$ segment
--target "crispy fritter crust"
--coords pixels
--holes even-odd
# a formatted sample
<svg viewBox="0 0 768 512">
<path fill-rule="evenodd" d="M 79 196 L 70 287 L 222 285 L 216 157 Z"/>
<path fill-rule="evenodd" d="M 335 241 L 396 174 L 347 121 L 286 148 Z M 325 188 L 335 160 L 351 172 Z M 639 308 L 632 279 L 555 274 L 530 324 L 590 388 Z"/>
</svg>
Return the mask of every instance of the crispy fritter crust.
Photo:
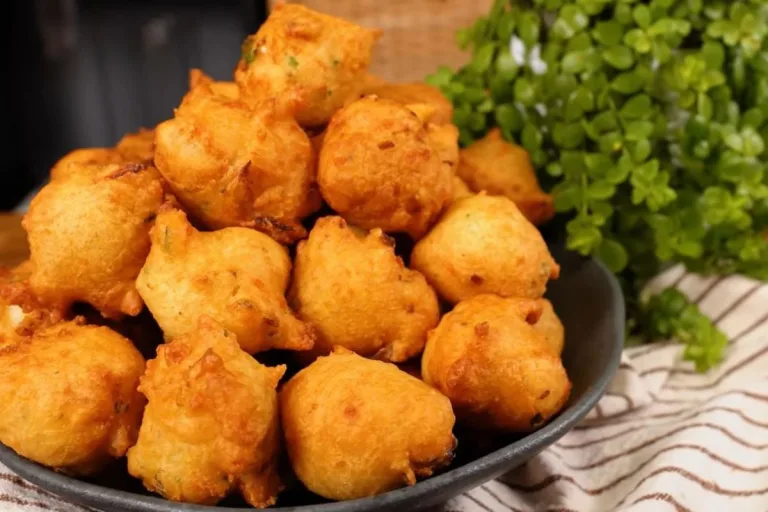
<svg viewBox="0 0 768 512">
<path fill-rule="evenodd" d="M 148 254 L 150 245 L 149 232 L 163 199 L 163 187 L 157 170 L 144 164 L 110 164 L 54 181 L 45 186 L 33 200 L 23 222 L 28 234 L 33 270 L 29 280 L 32 290 L 42 303 L 65 309 L 76 301 L 89 302 L 106 317 L 115 318 L 125 314 L 135 316 L 142 310 L 143 303 L 135 288 L 135 280 Z"/>
<path fill-rule="evenodd" d="M 485 191 L 490 195 L 503 195 L 513 200 L 526 217 L 534 224 L 540 225 L 554 217 L 554 208 L 552 196 L 543 192 L 539 184 L 528 153 L 524 148 L 504 140 L 499 129 L 495 128 L 487 133 L 485 137 L 477 141 L 460 152 L 460 164 L 456 173 L 476 192 Z"/>
<path fill-rule="evenodd" d="M 507 299 L 492 295 L 480 295 L 460 303 L 449 313 L 444 316 L 436 329 L 431 332 L 422 359 L 422 378 L 449 398 L 460 421 L 475 428 L 508 432 L 529 432 L 541 426 L 561 409 L 569 397 L 571 385 L 557 353 L 552 350 L 546 337 L 531 325 L 538 320 L 542 310 L 542 300 Z"/>
<path fill-rule="evenodd" d="M 364 28 L 345 20 L 319 13 L 298 4 L 281 4 L 275 6 L 269 17 L 256 34 L 249 36 L 242 45 L 242 55 L 235 72 L 235 79 L 240 87 L 242 98 L 253 105 L 276 100 L 295 110 L 296 119 L 303 126 L 317 126 L 327 123 L 334 112 L 359 95 L 371 56 L 372 48 L 382 31 Z"/>
<path fill-rule="evenodd" d="M 350 223 L 366 229 L 380 228 L 386 232 L 405 232 L 415 239 L 421 238 L 435 221 L 452 196 L 452 171 L 440 162 L 440 154 L 432 145 L 427 129 L 413 112 L 396 102 L 370 96 L 357 101 L 337 112 L 333 117 L 325 134 L 319 161 L 318 181 L 323 196 L 330 206 Z"/>
<path fill-rule="evenodd" d="M 241 101 L 217 94 L 206 77 L 202 79 L 186 96 L 172 119 L 161 123 L 156 129 L 155 163 L 176 196 L 188 211 L 212 229 L 236 226 L 252 227 L 268 234 L 280 242 L 289 243 L 306 236 L 306 231 L 300 223 L 301 219 L 318 209 L 321 201 L 316 185 L 316 156 L 308 137 L 288 113 L 278 110 L 274 104 L 263 104 L 255 111 Z"/>
<path fill-rule="evenodd" d="M 437 325 L 439 312 L 436 295 L 420 273 L 407 269 L 394 252 L 394 241 L 378 229 L 359 234 L 352 230 L 341 217 L 324 217 L 317 221 L 307 240 L 299 242 L 289 300 L 299 317 L 313 326 L 318 334 L 314 354 L 328 354 L 335 345 L 342 346 L 364 356 L 395 362 L 403 361 L 418 354 L 423 350 L 427 331 Z"/>
<path fill-rule="evenodd" d="M 310 328 L 293 316 L 284 297 L 291 271 L 291 262 L 286 249 L 263 233 L 248 228 L 228 228 L 213 232 L 200 232 L 190 225 L 184 213 L 178 210 L 166 209 L 159 214 L 151 233 L 152 249 L 136 282 L 137 289 L 168 339 L 172 339 L 189 331 L 203 315 L 213 317 L 227 329 L 235 333 L 244 351 L 254 353 L 274 348 L 304 350 L 312 348 L 314 337 Z"/>
<path fill-rule="evenodd" d="M 366 359 L 338 347 L 330 356 L 320 358 L 291 379 L 280 392 L 281 414 L 287 450 L 297 476 L 309 490 L 329 499 L 346 500 L 370 496 L 415 483 L 417 479 L 430 476 L 434 471 L 450 462 L 455 444 L 452 432 L 454 417 L 449 401 L 435 390 L 391 364 Z"/>
<path fill-rule="evenodd" d="M 174 501 L 213 505 L 234 490 L 238 490 L 251 505 L 261 508 L 273 505 L 282 486 L 276 467 L 280 439 L 276 387 L 285 370 L 283 366 L 270 368 L 260 364 L 240 349 L 235 335 L 207 317 L 202 317 L 196 330 L 159 347 L 156 359 L 149 361 L 139 389 L 147 397 L 148 401 L 137 444 L 128 451 L 128 469 L 131 475 L 140 479 L 148 489 Z"/>
<path fill-rule="evenodd" d="M 506 297 L 539 298 L 544 294 L 548 280 L 559 277 L 559 267 L 552 257 L 540 233 L 522 214 L 512 201 L 502 196 L 488 196 L 482 193 L 455 202 L 429 234 L 417 243 L 411 255 L 411 267 L 423 273 L 442 298 L 453 303 L 484 293 L 493 293 Z"/>
<path fill-rule="evenodd" d="M 77 475 L 87 475 L 95 473 L 111 460 L 123 456 L 136 439 L 145 401 L 136 388 L 144 369 L 144 360 L 129 341 L 106 327 L 81 325 L 76 322 L 68 322 L 38 330 L 28 340 L 0 349 L 0 441 L 25 457 L 60 471 Z"/>
</svg>

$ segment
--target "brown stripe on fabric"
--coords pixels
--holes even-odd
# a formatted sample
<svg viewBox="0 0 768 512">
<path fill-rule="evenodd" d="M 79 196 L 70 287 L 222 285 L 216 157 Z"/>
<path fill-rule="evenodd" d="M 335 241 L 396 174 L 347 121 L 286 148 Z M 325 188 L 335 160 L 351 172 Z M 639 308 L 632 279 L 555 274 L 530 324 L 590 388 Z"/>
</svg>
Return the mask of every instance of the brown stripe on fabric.
<svg viewBox="0 0 768 512">
<path fill-rule="evenodd" d="M 758 473 L 768 470 L 768 465 L 760 466 L 753 468 L 742 466 L 724 458 L 702 446 L 688 443 L 682 443 L 666 447 L 656 452 L 633 469 L 631 473 L 636 473 L 644 468 L 659 456 L 665 453 L 676 450 L 692 450 L 697 451 L 722 464 L 734 470 L 751 473 Z M 583 466 L 572 465 L 563 459 L 561 460 L 565 466 L 572 470 L 579 471 L 594 469 L 635 452 L 647 446 L 646 445 L 610 456 Z"/>
<path fill-rule="evenodd" d="M 688 404 L 692 406 L 689 408 L 694 408 L 720 398 L 731 395 L 740 395 L 766 402 L 768 402 L 768 396 L 760 395 L 759 394 L 743 390 L 732 390 L 712 396 L 707 399 L 699 401 L 693 401 L 689 399 L 657 398 L 654 402 L 662 404 Z"/>
<path fill-rule="evenodd" d="M 722 383 L 726 378 L 739 371 L 764 355 L 768 352 L 768 345 L 767 345 L 755 353 L 750 354 L 737 364 L 720 374 L 718 378 L 711 382 L 706 384 L 694 385 L 669 385 L 664 388 L 664 391 L 669 390 L 674 391 L 697 390 L 702 390 L 711 389 Z"/>
<path fill-rule="evenodd" d="M 638 351 L 628 356 L 631 360 L 646 356 L 669 347 L 675 345 L 674 343 L 670 342 L 656 342 L 651 344 L 648 348 L 642 351 Z"/>
<path fill-rule="evenodd" d="M 487 512 L 495 512 L 485 504 L 468 493 L 464 493 L 460 496 L 466 497 L 472 501 Z"/>
<path fill-rule="evenodd" d="M 677 278 L 669 285 L 667 286 L 668 288 L 673 287 L 679 287 L 685 279 L 686 278 L 691 274 L 686 273 L 686 269 L 683 269 L 683 271 L 681 275 Z"/>
<path fill-rule="evenodd" d="M 750 325 L 749 327 L 741 332 L 730 340 L 731 346 L 753 332 L 767 322 L 768 322 L 768 310 L 767 312 Z"/>
<path fill-rule="evenodd" d="M 0 479 L 27 490 L 36 492 L 50 499 L 61 500 L 61 498 L 55 494 L 48 491 L 28 482 L 17 475 L 4 473 L 0 473 Z M 66 502 L 66 506 L 72 508 L 66 509 L 69 510 L 76 509 L 86 511 L 91 511 L 92 509 L 79 505 Z M 59 508 L 54 510 L 60 510 Z"/>
<path fill-rule="evenodd" d="M 681 410 L 644 416 L 641 418 L 620 419 L 609 423 L 601 424 L 578 425 L 572 430 L 590 430 L 623 424 L 632 423 L 644 420 L 653 419 L 672 418 L 689 412 L 691 408 L 685 408 Z M 713 406 L 697 411 L 695 411 L 682 418 L 674 418 L 674 422 L 689 420 L 710 412 L 722 411 L 737 414 L 746 422 L 759 427 L 768 428 L 768 422 L 761 422 L 745 415 L 741 410 L 724 406 Z M 671 422 L 662 422 L 660 423 L 642 423 L 642 426 L 649 427 L 657 427 L 669 424 Z"/>
<path fill-rule="evenodd" d="M 657 367 L 645 370 L 639 373 L 641 377 L 649 374 L 669 371 L 672 374 L 699 375 L 700 376 L 705 374 L 690 368 L 681 368 L 670 366 L 665 366 L 663 367 Z M 749 335 L 762 326 L 768 321 L 768 311 L 760 317 L 747 328 L 732 338 L 729 342 L 730 346 L 739 342 L 740 340 Z"/>
<path fill-rule="evenodd" d="M 29 500 L 9 495 L 4 493 L 0 493 L 0 502 L 10 503 L 19 506 L 29 506 L 38 508 L 46 510 L 50 510 L 58 512 L 66 512 L 66 510 L 61 508 L 53 507 L 41 501 L 35 500 Z"/>
<path fill-rule="evenodd" d="M 614 392 L 610 391 L 605 393 L 605 396 L 609 396 L 619 398 L 624 400 L 627 404 L 628 409 L 631 410 L 635 409 L 635 403 L 633 399 L 629 395 L 622 393 Z"/>
<path fill-rule="evenodd" d="M 701 375 L 700 373 L 690 369 L 683 369 L 672 366 L 665 366 L 661 367 L 656 367 L 652 368 L 639 372 L 639 376 L 644 377 L 653 374 L 658 373 L 662 373 L 667 372 L 671 374 Z"/>
<path fill-rule="evenodd" d="M 613 435 L 596 439 L 582 443 L 570 445 L 562 444 L 562 442 L 555 443 L 554 446 L 565 450 L 579 449 L 594 445 L 603 443 L 603 442 L 617 438 L 629 433 L 639 430 L 639 428 L 629 428 L 617 433 L 613 434 Z"/>
<path fill-rule="evenodd" d="M 595 411 L 597 419 L 601 419 L 605 417 L 604 416 L 601 404 L 598 402 L 595 406 Z"/>
<path fill-rule="evenodd" d="M 56 499 L 60 499 L 58 496 L 52 493 L 32 484 L 24 480 L 20 477 L 12 474 L 0 473 L 0 479 L 8 482 L 24 489 L 36 492 L 44 496 Z"/>
<path fill-rule="evenodd" d="M 728 307 L 724 310 L 716 317 L 712 319 L 713 323 L 717 324 L 723 320 L 750 298 L 763 286 L 763 283 L 757 282 L 754 286 L 750 288 L 740 297 L 736 300 Z"/>
<path fill-rule="evenodd" d="M 675 466 L 664 466 L 654 470 L 639 481 L 637 485 L 629 492 L 627 496 L 651 478 L 664 473 L 674 473 L 698 484 L 708 491 L 725 496 L 744 497 L 768 494 L 768 487 L 759 489 L 737 490 L 726 489 L 711 481 L 707 481 L 683 468 Z M 585 488 L 572 477 L 562 474 L 554 474 L 547 477 L 539 483 L 531 485 L 515 484 L 501 479 L 497 480 L 514 491 L 526 493 L 534 493 L 542 491 L 558 481 L 567 481 L 586 494 L 593 496 L 599 495 L 613 488 L 638 472 L 632 471 L 607 484 L 594 489 Z M 626 499 L 625 497 L 617 506 L 622 504 Z"/>
<path fill-rule="evenodd" d="M 496 493 L 489 489 L 487 485 L 482 485 L 481 488 L 503 507 L 512 512 L 523 512 L 522 510 L 517 508 L 513 507 L 501 499 Z"/>
<path fill-rule="evenodd" d="M 698 305 L 725 279 L 725 276 L 719 276 L 714 278 L 712 282 L 694 299 L 691 301 Z"/>
<path fill-rule="evenodd" d="M 762 445 L 753 444 L 740 438 L 722 426 L 707 422 L 702 422 L 682 426 L 665 433 L 658 437 L 645 441 L 638 449 L 645 447 L 669 436 L 677 433 L 695 428 L 707 428 L 719 431 L 737 443 L 748 448 L 760 450 L 768 448 L 768 444 Z M 641 430 L 646 429 L 648 425 L 640 425 L 622 431 L 613 435 L 604 437 L 583 443 L 571 445 L 555 444 L 556 447 L 569 450 L 578 449 L 612 440 L 627 434 Z M 634 449 L 630 449 L 621 453 L 623 454 L 631 453 L 638 450 Z"/>
<path fill-rule="evenodd" d="M 668 366 L 664 366 L 662 367 L 657 367 L 645 370 L 639 373 L 640 377 L 661 372 L 670 372 L 670 374 L 701 375 L 701 373 L 689 368 L 679 368 Z M 729 342 L 730 346 L 735 344 L 768 322 L 768 311 L 762 315 L 748 327 L 732 338 Z"/>
<path fill-rule="evenodd" d="M 642 502 L 651 500 L 656 501 L 663 501 L 668 503 L 674 506 L 677 512 L 692 512 L 691 510 L 682 505 L 678 502 L 670 495 L 666 493 L 654 493 L 652 494 L 645 495 L 633 501 L 632 505 Z"/>
<path fill-rule="evenodd" d="M 768 494 L 768 487 L 756 489 L 742 490 L 732 490 L 723 488 L 713 481 L 708 481 L 682 468 L 673 466 L 666 466 L 661 468 L 656 469 L 640 480 L 636 486 L 629 492 L 625 496 L 617 505 L 617 507 L 621 506 L 631 494 L 647 481 L 656 476 L 663 473 L 674 473 L 698 484 L 706 490 L 722 496 L 737 497 L 747 497 Z"/>
<path fill-rule="evenodd" d="M 634 370 L 634 367 L 628 363 L 623 361 L 622 361 L 619 366 L 619 369 L 622 370 Z"/>
</svg>

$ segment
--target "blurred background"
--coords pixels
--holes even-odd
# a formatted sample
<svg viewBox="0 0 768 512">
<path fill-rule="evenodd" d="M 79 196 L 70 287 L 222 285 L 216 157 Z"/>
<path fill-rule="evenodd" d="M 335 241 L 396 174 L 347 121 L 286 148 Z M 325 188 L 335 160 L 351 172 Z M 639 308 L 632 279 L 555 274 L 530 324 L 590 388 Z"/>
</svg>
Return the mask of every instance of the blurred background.
<svg viewBox="0 0 768 512">
<path fill-rule="evenodd" d="M 7 58 L 11 93 L 3 95 L 1 117 L 10 121 L 9 135 L 2 139 L 4 160 L 0 176 L 0 210 L 11 210 L 22 204 L 45 181 L 50 168 L 64 153 L 79 147 L 112 146 L 124 133 L 153 126 L 169 117 L 187 89 L 188 69 L 197 66 L 217 79 L 231 79 L 243 37 L 257 30 L 274 4 L 273 0 L 10 0 L 11 49 Z M 467 58 L 455 47 L 454 32 L 488 11 L 492 0 L 303 0 L 298 2 L 325 13 L 346 17 L 362 25 L 382 28 L 385 32 L 375 52 L 371 71 L 391 81 L 418 81 L 441 64 L 459 66 Z"/>
</svg>

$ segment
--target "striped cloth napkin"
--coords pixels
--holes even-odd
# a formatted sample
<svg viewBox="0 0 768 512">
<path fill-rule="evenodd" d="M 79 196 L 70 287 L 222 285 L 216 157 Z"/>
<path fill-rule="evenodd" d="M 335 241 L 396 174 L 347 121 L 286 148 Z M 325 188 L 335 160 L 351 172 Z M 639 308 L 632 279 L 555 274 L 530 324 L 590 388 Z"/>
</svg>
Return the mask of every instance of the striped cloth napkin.
<svg viewBox="0 0 768 512">
<path fill-rule="evenodd" d="M 595 511 L 768 512 L 768 286 L 742 277 L 708 278 L 686 273 L 682 267 L 675 267 L 658 277 L 649 287 L 656 291 L 674 283 L 716 321 L 731 339 L 726 359 L 720 367 L 705 374 L 697 374 L 690 363 L 682 361 L 680 345 L 661 343 L 626 350 L 619 370 L 605 397 L 580 425 L 554 445 L 518 469 L 449 501 L 442 508 L 443 512 Z M 71 505 L 17 477 L 0 464 L 0 510 L 17 511 L 41 510 L 64 511 L 85 509 Z"/>
</svg>

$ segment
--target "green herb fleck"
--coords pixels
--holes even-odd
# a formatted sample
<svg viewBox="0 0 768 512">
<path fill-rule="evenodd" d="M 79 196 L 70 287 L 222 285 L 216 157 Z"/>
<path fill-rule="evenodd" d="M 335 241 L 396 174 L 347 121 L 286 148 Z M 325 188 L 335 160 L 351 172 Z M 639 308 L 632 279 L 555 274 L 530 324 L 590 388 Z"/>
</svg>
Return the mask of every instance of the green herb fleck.
<svg viewBox="0 0 768 512">
<path fill-rule="evenodd" d="M 247 37 L 241 46 L 241 56 L 246 65 L 250 65 L 256 58 L 257 55 L 256 48 L 251 37 Z"/>
<path fill-rule="evenodd" d="M 171 238 L 170 229 L 167 225 L 164 230 L 163 245 L 164 250 L 166 251 L 170 251 L 171 247 Z"/>
<path fill-rule="evenodd" d="M 333 58 L 332 61 L 332 65 L 335 69 L 339 65 L 341 61 L 337 58 Z"/>
<path fill-rule="evenodd" d="M 287 65 L 292 68 L 295 69 L 299 66 L 299 63 L 293 55 L 288 55 L 286 59 Z"/>
</svg>

